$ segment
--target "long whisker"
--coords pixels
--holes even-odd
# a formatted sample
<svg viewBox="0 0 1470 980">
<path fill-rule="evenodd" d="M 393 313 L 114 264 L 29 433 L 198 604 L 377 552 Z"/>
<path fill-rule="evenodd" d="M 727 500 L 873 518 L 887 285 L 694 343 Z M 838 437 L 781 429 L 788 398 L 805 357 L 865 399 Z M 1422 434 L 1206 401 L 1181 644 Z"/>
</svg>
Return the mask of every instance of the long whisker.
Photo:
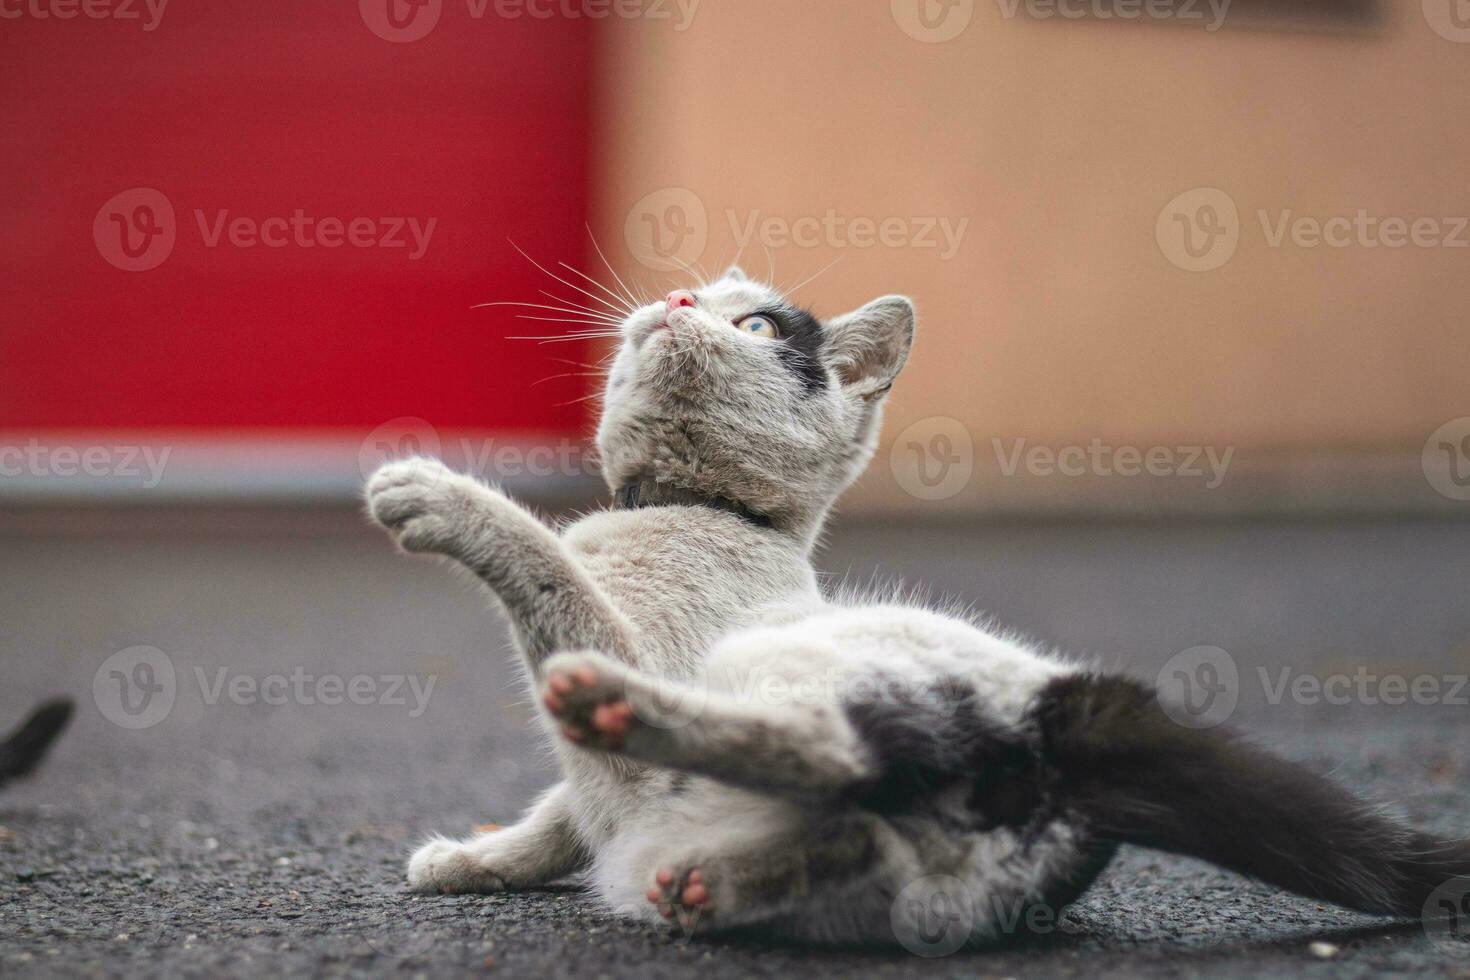
<svg viewBox="0 0 1470 980">
<path fill-rule="evenodd" d="M 516 314 L 515 318 L 520 319 L 553 322 L 579 323 L 600 329 L 609 326 L 598 321 L 574 317 L 548 317 L 525 314 Z"/>
<path fill-rule="evenodd" d="M 633 304 L 635 308 L 640 304 L 637 298 L 618 274 L 607 258 L 596 239 L 588 223 L 586 229 L 597 253 L 604 264 L 617 283 Z"/>
<path fill-rule="evenodd" d="M 557 296 L 546 290 L 538 290 L 542 295 L 560 302 L 565 303 L 582 310 L 590 314 L 595 314 L 606 318 L 619 320 L 621 323 L 622 316 L 615 317 L 612 315 L 580 303 Z"/>
<path fill-rule="evenodd" d="M 566 358 L 548 357 L 547 360 L 567 365 L 572 367 L 581 368 L 592 370 L 598 370 L 602 373 L 606 373 L 606 369 L 601 369 L 595 364 L 591 364 Z"/>
<path fill-rule="evenodd" d="M 588 311 L 538 304 L 513 301 L 478 303 L 472 309 L 503 306 L 516 306 L 526 308 L 539 309 L 568 314 L 586 313 L 612 325 L 621 323 L 620 319 L 607 314 L 596 311 Z"/>
<path fill-rule="evenodd" d="M 816 273 L 787 290 L 783 290 L 784 293 L 792 294 L 814 281 L 841 261 L 844 256 L 839 255 Z"/>
<path fill-rule="evenodd" d="M 649 254 L 659 261 L 670 262 L 677 266 L 687 274 L 696 278 L 699 286 L 705 285 L 706 277 L 688 263 L 671 253 L 665 254 L 649 248 Z"/>
<path fill-rule="evenodd" d="M 611 335 L 554 335 L 550 336 L 512 336 L 505 339 L 524 341 L 536 341 L 543 344 L 548 343 L 583 341 L 603 338 Z"/>
<path fill-rule="evenodd" d="M 554 380 L 567 378 L 586 377 L 601 377 L 605 376 L 603 372 L 569 372 L 550 376 L 532 383 L 532 387 Z"/>
<path fill-rule="evenodd" d="M 532 258 L 512 240 L 510 244 L 528 261 L 539 270 L 566 286 L 613 310 L 616 314 L 621 315 L 627 312 L 618 307 L 614 306 L 596 295 L 569 282 L 556 275 Z"/>
<path fill-rule="evenodd" d="M 592 399 L 602 397 L 603 393 L 599 390 L 590 394 L 566 402 L 560 403 L 554 407 L 559 408 L 581 403 Z"/>
<path fill-rule="evenodd" d="M 696 268 L 689 263 L 681 259 L 677 255 L 669 254 L 663 257 L 675 263 L 689 275 L 695 278 L 698 282 L 699 286 L 707 285 L 709 281 L 708 275 L 703 271 L 702 267 Z"/>
<path fill-rule="evenodd" d="M 558 262 L 559 266 L 579 276 L 595 286 L 623 306 L 624 312 L 631 313 L 633 308 L 626 305 L 624 298 L 611 290 L 602 283 L 577 269 L 565 262 Z"/>
</svg>

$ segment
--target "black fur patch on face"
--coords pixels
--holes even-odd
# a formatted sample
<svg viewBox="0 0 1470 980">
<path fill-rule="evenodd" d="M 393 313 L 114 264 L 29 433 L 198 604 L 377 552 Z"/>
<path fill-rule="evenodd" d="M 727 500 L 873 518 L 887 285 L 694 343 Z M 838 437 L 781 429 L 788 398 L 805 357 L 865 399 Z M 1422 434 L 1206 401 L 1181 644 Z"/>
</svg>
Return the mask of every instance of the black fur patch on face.
<svg viewBox="0 0 1470 980">
<path fill-rule="evenodd" d="M 821 357 L 825 337 L 820 322 L 808 311 L 789 304 L 756 311 L 756 315 L 767 316 L 775 322 L 781 335 L 777 352 L 784 366 L 795 375 L 802 385 L 805 393 L 810 394 L 824 390 L 829 382 Z"/>
</svg>

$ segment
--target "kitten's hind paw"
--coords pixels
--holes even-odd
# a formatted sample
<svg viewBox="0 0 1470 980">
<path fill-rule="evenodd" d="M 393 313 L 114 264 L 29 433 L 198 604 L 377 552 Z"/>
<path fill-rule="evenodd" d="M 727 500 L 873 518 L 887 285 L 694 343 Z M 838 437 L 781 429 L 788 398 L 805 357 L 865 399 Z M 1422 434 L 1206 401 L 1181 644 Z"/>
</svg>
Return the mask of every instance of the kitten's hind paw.
<svg viewBox="0 0 1470 980">
<path fill-rule="evenodd" d="M 656 907 L 663 918 L 675 921 L 686 931 L 694 931 L 703 923 L 707 928 L 715 911 L 709 885 L 701 868 L 693 867 L 683 872 L 674 867 L 661 867 L 656 871 L 654 885 L 646 893 L 647 900 Z"/>
<path fill-rule="evenodd" d="M 541 702 L 562 725 L 562 735 L 578 745 L 609 750 L 622 749 L 637 720 L 625 694 L 626 667 L 598 654 L 559 654 L 547 662 L 541 687 Z"/>
</svg>

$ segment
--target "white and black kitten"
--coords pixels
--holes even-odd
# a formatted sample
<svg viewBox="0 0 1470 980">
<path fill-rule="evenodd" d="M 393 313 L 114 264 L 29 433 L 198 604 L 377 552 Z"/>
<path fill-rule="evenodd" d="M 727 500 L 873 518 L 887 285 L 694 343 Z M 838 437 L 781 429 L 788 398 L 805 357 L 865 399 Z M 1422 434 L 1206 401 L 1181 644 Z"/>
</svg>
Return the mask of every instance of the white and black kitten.
<svg viewBox="0 0 1470 980">
<path fill-rule="evenodd" d="M 893 942 L 923 910 L 895 900 L 908 885 L 931 874 L 959 879 L 977 910 L 1058 909 L 1082 891 L 1123 841 L 1201 857 L 1305 895 L 1372 912 L 1415 916 L 1435 886 L 1470 869 L 1470 851 L 1394 824 L 1317 774 L 1254 749 L 1223 730 L 1197 731 L 1175 725 L 1138 681 L 1083 670 L 963 619 L 913 606 L 831 599 L 820 591 L 810 556 L 831 505 L 874 454 L 883 400 L 907 358 L 915 327 L 911 301 L 891 295 L 824 323 L 734 268 L 717 280 L 628 311 L 609 378 L 597 441 L 615 506 L 554 530 L 496 490 L 424 458 L 388 464 L 368 483 L 370 512 L 409 551 L 449 556 L 476 573 L 506 608 L 565 775 L 517 825 L 462 841 L 433 840 L 412 856 L 407 873 L 414 888 L 444 891 L 518 890 L 578 871 L 609 906 L 709 929 L 756 927 L 789 937 L 828 942 Z M 987 912 L 972 923 L 975 943 L 999 936 L 1005 925 Z"/>
</svg>

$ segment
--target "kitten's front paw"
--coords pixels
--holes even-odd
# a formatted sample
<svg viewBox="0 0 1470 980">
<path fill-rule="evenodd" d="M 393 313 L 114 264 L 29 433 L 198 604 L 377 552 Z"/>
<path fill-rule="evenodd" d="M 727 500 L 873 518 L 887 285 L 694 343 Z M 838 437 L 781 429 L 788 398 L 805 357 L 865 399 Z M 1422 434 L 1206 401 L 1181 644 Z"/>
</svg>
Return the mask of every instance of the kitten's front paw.
<svg viewBox="0 0 1470 980">
<path fill-rule="evenodd" d="M 626 667 L 604 656 L 594 653 L 557 654 L 546 663 L 541 691 L 542 702 L 548 711 L 562 723 L 562 735 L 576 744 L 609 750 L 622 749 L 630 732 L 638 722 L 626 697 Z"/>
<path fill-rule="evenodd" d="M 430 552 L 453 555 L 467 517 L 475 510 L 477 500 L 490 494 L 490 490 L 471 478 L 455 473 L 439 461 L 425 458 L 413 458 L 384 464 L 369 480 L 366 492 L 369 511 L 373 519 L 394 535 L 403 549 L 412 552 Z"/>
<path fill-rule="evenodd" d="M 410 859 L 407 871 L 408 884 L 417 892 L 446 894 L 499 892 L 506 889 L 503 879 L 485 867 L 476 849 L 463 843 L 445 839 L 436 839 L 418 849 Z"/>
</svg>

